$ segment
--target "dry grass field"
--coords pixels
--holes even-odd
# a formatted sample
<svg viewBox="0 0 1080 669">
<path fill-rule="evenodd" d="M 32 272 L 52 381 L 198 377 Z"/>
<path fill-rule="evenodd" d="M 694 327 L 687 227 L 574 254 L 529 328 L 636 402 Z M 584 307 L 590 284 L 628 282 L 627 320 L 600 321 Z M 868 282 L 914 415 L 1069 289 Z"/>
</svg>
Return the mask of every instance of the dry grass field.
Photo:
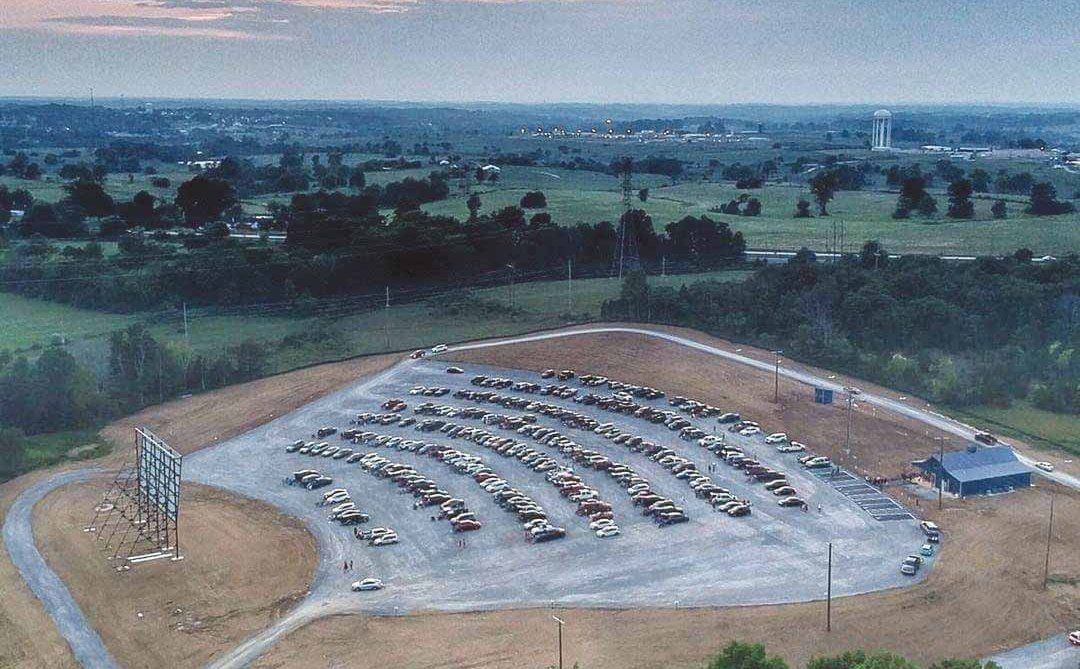
<svg viewBox="0 0 1080 669">
<path fill-rule="evenodd" d="M 305 595 L 318 559 L 314 539 L 297 519 L 287 517 L 268 505 L 202 486 L 183 486 L 184 510 L 181 540 L 182 561 L 155 560 L 119 574 L 106 560 L 98 544 L 80 530 L 88 520 L 87 512 L 100 498 L 104 480 L 58 487 L 34 508 L 35 537 L 40 552 L 67 585 L 77 603 L 122 666 L 199 667 L 214 656 L 229 649 L 286 612 Z"/>
</svg>

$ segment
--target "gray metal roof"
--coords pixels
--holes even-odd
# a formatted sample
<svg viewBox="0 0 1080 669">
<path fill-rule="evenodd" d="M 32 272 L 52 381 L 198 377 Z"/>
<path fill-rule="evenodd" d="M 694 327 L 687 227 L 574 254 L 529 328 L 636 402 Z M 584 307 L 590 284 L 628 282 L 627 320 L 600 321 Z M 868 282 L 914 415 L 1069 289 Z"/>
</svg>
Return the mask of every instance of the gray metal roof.
<svg viewBox="0 0 1080 669">
<path fill-rule="evenodd" d="M 1011 448 L 1004 446 L 991 446 L 968 450 L 945 453 L 943 463 L 946 473 L 962 482 L 1025 474 L 1030 474 L 1032 470 L 1020 462 Z M 929 458 L 935 461 L 939 458 L 935 455 Z"/>
</svg>

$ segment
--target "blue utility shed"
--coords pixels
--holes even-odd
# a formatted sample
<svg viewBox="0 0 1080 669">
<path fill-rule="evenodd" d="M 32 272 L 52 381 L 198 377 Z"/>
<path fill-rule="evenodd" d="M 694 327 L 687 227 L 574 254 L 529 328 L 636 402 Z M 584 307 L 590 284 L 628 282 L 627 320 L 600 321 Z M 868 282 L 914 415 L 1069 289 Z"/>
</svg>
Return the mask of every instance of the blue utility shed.
<svg viewBox="0 0 1080 669">
<path fill-rule="evenodd" d="M 964 450 L 945 453 L 942 468 L 937 454 L 915 463 L 924 473 L 934 477 L 935 483 L 940 474 L 944 480 L 944 489 L 951 493 L 964 496 L 1002 492 L 1030 486 L 1032 470 L 1019 461 L 1012 449 L 1006 446 L 994 446 L 984 447 L 973 445 Z"/>
</svg>

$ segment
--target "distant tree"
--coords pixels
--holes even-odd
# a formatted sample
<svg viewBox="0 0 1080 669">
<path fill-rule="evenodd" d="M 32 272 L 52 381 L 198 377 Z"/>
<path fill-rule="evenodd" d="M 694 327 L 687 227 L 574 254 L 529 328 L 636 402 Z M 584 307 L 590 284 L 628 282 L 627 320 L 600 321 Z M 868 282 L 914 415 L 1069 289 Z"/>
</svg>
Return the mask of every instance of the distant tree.
<svg viewBox="0 0 1080 669">
<path fill-rule="evenodd" d="M 811 218 L 812 216 L 810 209 L 810 202 L 803 198 L 800 198 L 796 204 L 796 211 L 794 217 L 797 218 Z"/>
<path fill-rule="evenodd" d="M 638 197 L 639 201 L 643 202 L 643 203 L 647 201 L 649 196 L 649 188 L 643 188 L 638 191 Z"/>
<path fill-rule="evenodd" d="M 1031 190 L 1029 207 L 1027 209 L 1028 213 L 1039 216 L 1057 215 L 1074 212 L 1076 207 L 1070 202 L 1058 201 L 1055 187 L 1050 182 L 1041 182 L 1033 185 Z"/>
<path fill-rule="evenodd" d="M 951 182 L 948 188 L 949 200 L 949 204 L 947 216 L 951 218 L 962 219 L 969 219 L 974 217 L 974 204 L 971 199 L 973 191 L 973 183 L 961 177 Z"/>
<path fill-rule="evenodd" d="M 1013 253 L 1013 258 L 1017 261 L 1023 263 L 1030 263 L 1034 257 L 1034 252 L 1030 249 L 1026 248 L 1022 248 Z"/>
<path fill-rule="evenodd" d="M 469 222 L 475 222 L 482 204 L 479 194 L 474 192 L 469 197 L 466 203 L 469 213 Z"/>
<path fill-rule="evenodd" d="M 859 263 L 863 268 L 872 269 L 877 269 L 886 266 L 889 261 L 888 254 L 877 240 L 870 240 L 865 243 L 860 252 Z"/>
<path fill-rule="evenodd" d="M 165 189 L 169 188 L 171 185 L 170 179 L 163 177 L 155 177 L 150 180 L 151 185 L 156 188 Z"/>
<path fill-rule="evenodd" d="M 986 171 L 980 168 L 974 168 L 971 173 L 971 180 L 974 192 L 979 193 L 984 193 L 989 192 L 990 186 L 990 174 Z"/>
<path fill-rule="evenodd" d="M 363 169 L 358 166 L 353 168 L 350 174 L 348 182 L 349 186 L 359 190 L 366 188 L 366 178 Z"/>
<path fill-rule="evenodd" d="M 520 207 L 523 209 L 532 209 L 547 208 L 547 203 L 546 198 L 543 192 L 539 191 L 529 191 L 520 199 Z"/>
<path fill-rule="evenodd" d="M 917 174 L 913 174 L 903 179 L 895 211 L 892 217 L 901 219 L 908 218 L 912 211 L 918 211 L 925 216 L 930 216 L 937 211 L 936 200 L 926 192 L 927 181 L 925 177 Z"/>
<path fill-rule="evenodd" d="M 825 170 L 820 172 L 811 179 L 810 184 L 810 189 L 812 194 L 818 205 L 819 211 L 819 216 L 828 216 L 827 206 L 833 197 L 838 187 L 838 179 L 835 173 L 830 170 Z"/>
<path fill-rule="evenodd" d="M 997 199 L 991 207 L 991 212 L 994 218 L 998 219 L 1002 219 L 1006 218 L 1007 212 L 1006 200 Z"/>
<path fill-rule="evenodd" d="M 179 186 L 175 200 L 176 204 L 183 212 L 188 225 L 197 226 L 217 218 L 236 201 L 236 192 L 228 181 L 207 177 L 199 175 Z"/>
<path fill-rule="evenodd" d="M 900 656 L 885 652 L 878 652 L 869 656 L 862 662 L 856 666 L 856 669 L 920 669 L 917 665 Z"/>
<path fill-rule="evenodd" d="M 764 645 L 735 642 L 732 642 L 708 663 L 707 669 L 788 669 L 788 665 L 780 657 L 767 657 Z"/>
<path fill-rule="evenodd" d="M 95 217 L 109 216 L 114 210 L 114 203 L 112 199 L 97 182 L 93 181 L 80 179 L 72 183 L 67 184 L 63 187 L 67 194 L 67 201 L 81 210 L 86 216 Z"/>
<path fill-rule="evenodd" d="M 0 427 L 0 483 L 21 473 L 24 461 L 23 434 L 21 430 L 13 428 Z"/>
</svg>

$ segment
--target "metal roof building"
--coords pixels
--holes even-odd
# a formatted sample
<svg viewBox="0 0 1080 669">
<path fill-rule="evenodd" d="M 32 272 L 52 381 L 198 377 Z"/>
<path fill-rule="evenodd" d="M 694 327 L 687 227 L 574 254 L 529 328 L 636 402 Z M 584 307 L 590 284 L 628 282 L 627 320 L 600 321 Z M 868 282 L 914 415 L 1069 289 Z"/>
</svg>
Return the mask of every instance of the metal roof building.
<svg viewBox="0 0 1080 669">
<path fill-rule="evenodd" d="M 1018 488 L 1030 486 L 1032 470 L 1020 462 L 1011 448 L 1004 446 L 981 447 L 973 445 L 965 450 L 944 453 L 943 470 L 944 489 L 951 493 L 963 496 L 1009 491 Z M 937 477 L 943 469 L 936 454 L 915 464 L 925 473 L 935 477 L 935 488 Z"/>
</svg>

